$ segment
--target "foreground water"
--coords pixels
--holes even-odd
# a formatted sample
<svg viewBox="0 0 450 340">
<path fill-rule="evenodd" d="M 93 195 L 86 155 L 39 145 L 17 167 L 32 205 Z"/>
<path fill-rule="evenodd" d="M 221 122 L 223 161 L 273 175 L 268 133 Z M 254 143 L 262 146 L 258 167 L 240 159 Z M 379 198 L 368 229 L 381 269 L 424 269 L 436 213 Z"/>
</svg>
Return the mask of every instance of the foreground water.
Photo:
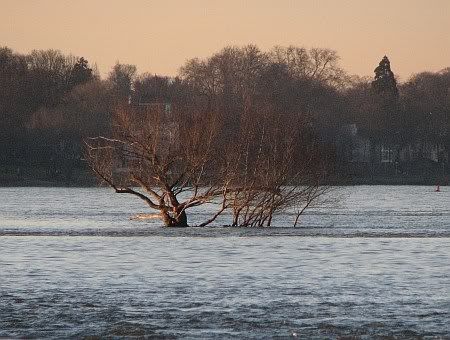
<svg viewBox="0 0 450 340">
<path fill-rule="evenodd" d="M 243 338 L 305 337 L 334 338 L 349 335 L 359 337 L 415 337 L 450 338 L 450 189 L 436 194 L 431 187 L 366 187 L 340 188 L 338 202 L 330 201 L 327 206 L 314 209 L 304 216 L 300 228 L 290 228 L 294 217 L 288 212 L 277 219 L 277 228 L 255 229 L 220 228 L 195 228 L 171 230 L 160 228 L 158 222 L 129 221 L 129 216 L 146 210 L 139 201 L 115 194 L 106 189 L 21 188 L 0 188 L 0 337 L 55 338 L 98 336 L 102 337 Z M 190 217 L 192 222 L 199 221 L 207 211 L 203 208 Z"/>
</svg>

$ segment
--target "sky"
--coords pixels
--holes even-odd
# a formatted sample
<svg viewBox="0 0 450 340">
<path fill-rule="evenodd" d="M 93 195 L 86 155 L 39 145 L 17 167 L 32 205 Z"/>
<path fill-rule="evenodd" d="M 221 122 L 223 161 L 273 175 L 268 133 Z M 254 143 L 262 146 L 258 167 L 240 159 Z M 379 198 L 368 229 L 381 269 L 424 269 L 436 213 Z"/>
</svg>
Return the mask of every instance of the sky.
<svg viewBox="0 0 450 340">
<path fill-rule="evenodd" d="M 34 49 L 58 49 L 63 52 L 85 57 L 89 62 L 97 64 L 101 74 L 106 75 L 117 61 L 136 65 L 140 73 L 146 72 L 174 76 L 187 59 L 196 57 L 205 58 L 228 45 L 256 44 L 263 50 L 268 50 L 275 45 L 330 48 L 336 50 L 341 58 L 340 64 L 348 73 L 363 76 L 373 76 L 373 70 L 384 55 L 389 57 L 393 72 L 402 80 L 407 80 L 412 74 L 424 71 L 437 71 L 450 66 L 450 0 L 233 0 L 0 0 L 0 46 L 7 46 L 20 53 L 27 53 Z"/>
</svg>

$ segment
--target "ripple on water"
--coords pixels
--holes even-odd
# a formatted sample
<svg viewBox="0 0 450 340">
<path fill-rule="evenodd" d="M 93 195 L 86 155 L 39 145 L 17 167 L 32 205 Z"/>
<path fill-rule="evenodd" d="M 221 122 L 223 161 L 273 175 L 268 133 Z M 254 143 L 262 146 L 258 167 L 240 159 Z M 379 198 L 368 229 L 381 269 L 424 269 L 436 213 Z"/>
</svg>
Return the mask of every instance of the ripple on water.
<svg viewBox="0 0 450 340">
<path fill-rule="evenodd" d="M 450 230 L 448 193 L 443 192 L 438 201 L 421 187 L 399 187 L 391 191 L 389 187 L 360 187 L 335 206 L 313 210 L 302 218 L 302 228 L 194 228 L 171 230 L 161 228 L 156 224 L 128 220 L 129 215 L 143 211 L 139 201 L 128 201 L 121 196 L 112 196 L 105 189 L 63 189 L 9 188 L 0 190 L 0 337 L 37 338 L 127 337 L 182 338 L 297 338 L 382 337 L 412 338 L 424 336 L 440 338 L 450 336 Z M 42 198 L 24 208 L 19 201 L 30 195 Z M 286 214 L 281 224 L 289 222 L 290 215 Z"/>
</svg>

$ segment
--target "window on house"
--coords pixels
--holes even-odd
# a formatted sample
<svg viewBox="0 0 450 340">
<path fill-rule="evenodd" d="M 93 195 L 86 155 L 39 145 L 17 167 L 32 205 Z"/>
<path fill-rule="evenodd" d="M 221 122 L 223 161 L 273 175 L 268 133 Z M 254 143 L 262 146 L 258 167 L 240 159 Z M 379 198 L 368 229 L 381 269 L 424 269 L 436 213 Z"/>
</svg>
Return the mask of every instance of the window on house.
<svg viewBox="0 0 450 340">
<path fill-rule="evenodd" d="M 391 163 L 392 161 L 392 151 L 391 149 L 384 146 L 382 146 L 381 151 L 381 162 L 384 163 Z"/>
</svg>

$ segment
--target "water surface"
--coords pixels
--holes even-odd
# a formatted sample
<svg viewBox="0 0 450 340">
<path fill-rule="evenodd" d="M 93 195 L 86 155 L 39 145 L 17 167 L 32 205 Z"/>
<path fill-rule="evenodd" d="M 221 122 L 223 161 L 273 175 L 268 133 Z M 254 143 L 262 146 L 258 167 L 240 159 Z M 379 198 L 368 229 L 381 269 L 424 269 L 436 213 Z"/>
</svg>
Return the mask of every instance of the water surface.
<svg viewBox="0 0 450 340">
<path fill-rule="evenodd" d="M 437 193 L 425 186 L 364 186 L 341 189 L 340 200 L 312 210 L 303 216 L 300 228 L 292 228 L 293 215 L 288 211 L 276 220 L 276 228 L 255 229 L 241 228 L 212 228 L 163 229 L 157 221 L 130 221 L 129 216 L 147 211 L 140 201 L 130 197 L 112 194 L 109 189 L 43 188 L 0 188 L 0 337 L 51 338 L 96 336 L 107 337 L 222 338 L 338 338 L 343 336 L 370 337 L 420 337 L 441 338 L 450 336 L 450 189 Z M 197 210 L 191 218 L 192 222 L 200 221 L 209 207 Z"/>
</svg>

